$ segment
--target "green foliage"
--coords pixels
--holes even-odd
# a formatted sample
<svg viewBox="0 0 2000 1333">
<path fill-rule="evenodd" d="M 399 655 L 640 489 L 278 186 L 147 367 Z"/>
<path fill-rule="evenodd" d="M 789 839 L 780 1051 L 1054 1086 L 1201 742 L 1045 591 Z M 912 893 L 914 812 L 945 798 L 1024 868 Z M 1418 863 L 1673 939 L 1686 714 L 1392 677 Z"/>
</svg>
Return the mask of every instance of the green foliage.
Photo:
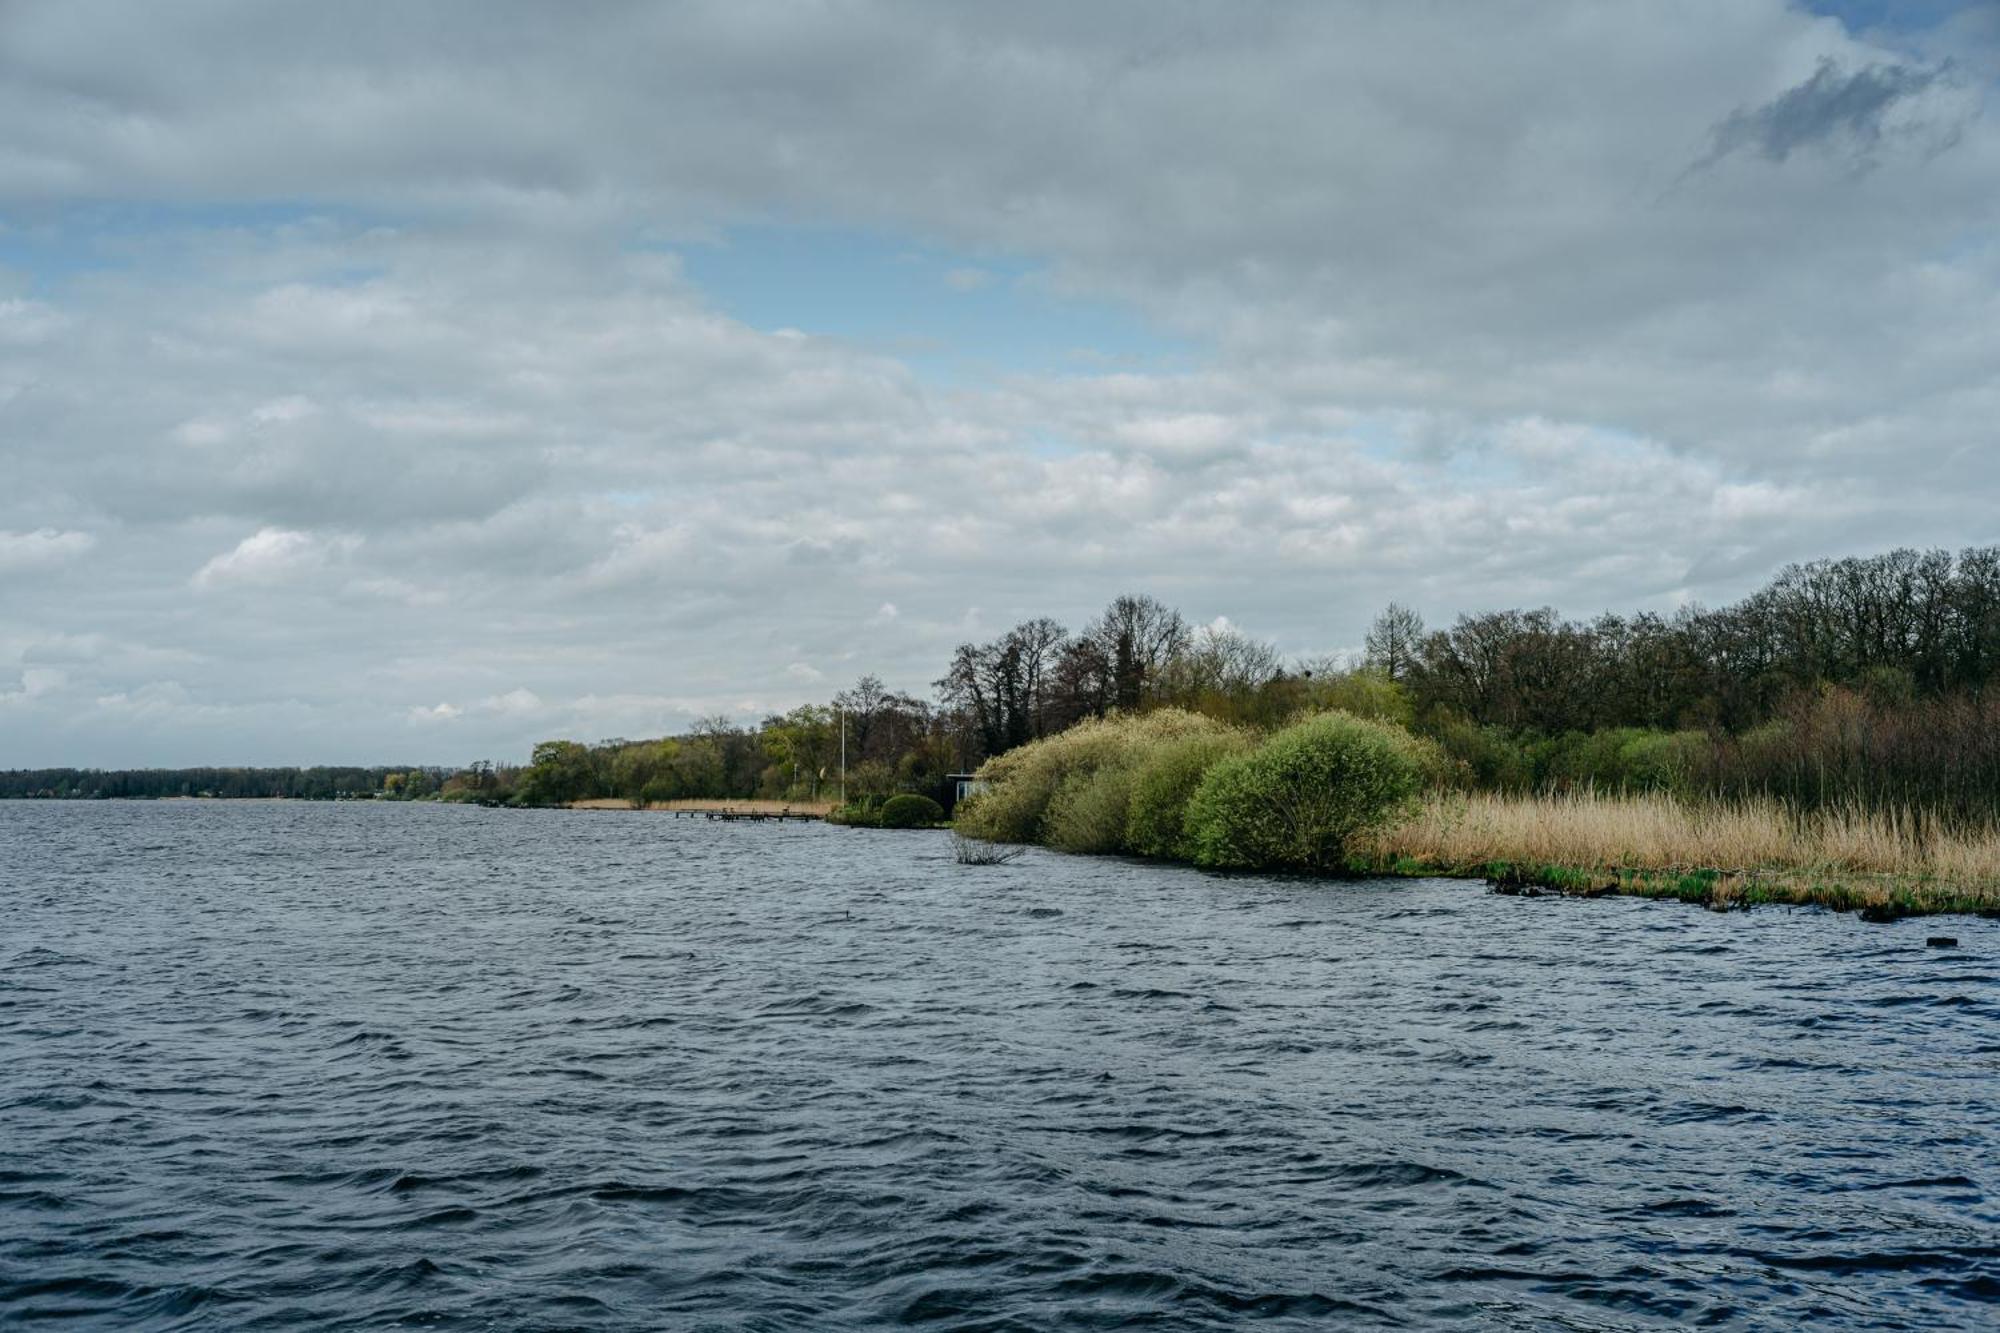
<svg viewBox="0 0 2000 1333">
<path fill-rule="evenodd" d="M 1531 788 L 1535 781 L 1535 763 L 1525 745 L 1499 726 L 1480 726 L 1456 717 L 1441 716 L 1426 729 L 1465 784 L 1484 789 L 1521 791 Z"/>
<path fill-rule="evenodd" d="M 945 812 L 937 802 L 920 794 L 905 793 L 890 798 L 881 805 L 878 818 L 881 827 L 903 829 L 935 826 L 944 822 Z"/>
<path fill-rule="evenodd" d="M 895 771 L 886 763 L 879 761 L 865 761 L 852 767 L 847 776 L 847 791 L 856 798 L 880 800 L 894 794 L 899 788 Z"/>
<path fill-rule="evenodd" d="M 1383 671 L 1375 668 L 1361 669 L 1317 676 L 1309 682 L 1305 691 L 1306 705 L 1313 712 L 1338 711 L 1408 727 L 1413 720 L 1414 708 L 1408 691 Z"/>
<path fill-rule="evenodd" d="M 528 805 L 558 805 L 597 795 L 592 754 L 588 747 L 573 741 L 545 741 L 535 747 L 531 764 L 520 785 L 519 802 Z"/>
<path fill-rule="evenodd" d="M 820 705 L 804 705 L 783 715 L 766 718 L 761 731 L 761 744 L 774 762 L 762 785 L 768 794 L 780 797 L 799 796 L 816 797 L 839 748 L 834 709 Z"/>
<path fill-rule="evenodd" d="M 1127 814 L 1134 774 L 1132 763 L 1127 759 L 1087 772 L 1075 773 L 1064 779 L 1051 799 L 1044 821 L 1044 840 L 1047 846 L 1067 852 L 1090 854 L 1112 854 L 1125 850 Z"/>
<path fill-rule="evenodd" d="M 1333 870 L 1343 867 L 1346 841 L 1383 824 L 1409 807 L 1435 763 L 1424 743 L 1392 724 L 1331 712 L 1286 728 L 1252 753 L 1219 762 L 1206 773 L 1187 810 L 1187 837 L 1198 864 L 1218 868 L 1275 868 Z"/>
<path fill-rule="evenodd" d="M 609 758 L 609 785 L 613 792 L 636 806 L 642 806 L 650 800 L 646 793 L 660 785 L 659 780 L 666 772 L 674 749 L 673 741 L 662 741 L 628 744 L 614 751 Z"/>
<path fill-rule="evenodd" d="M 1142 759 L 1132 770 L 1125 833 L 1125 848 L 1140 855 L 1172 859 L 1192 860 L 1193 850 L 1186 837 L 1185 817 L 1188 806 L 1206 773 L 1219 762 L 1245 753 L 1251 742 L 1241 733 L 1188 735 L 1161 743 Z"/>
<path fill-rule="evenodd" d="M 828 822 L 852 827 L 882 828 L 881 801 L 872 797 L 864 797 L 838 807 L 827 815 Z"/>
<path fill-rule="evenodd" d="M 978 772 L 989 788 L 960 807 L 957 826 L 969 836 L 1000 842 L 1042 842 L 1050 809 L 1059 789 L 1075 778 L 1087 778 L 1100 770 L 1131 765 L 1159 744 L 1185 736 L 1228 734 L 1228 727 L 1212 719 L 1177 709 L 1163 709 L 1139 716 L 1119 715 L 1087 720 L 1063 732 L 1020 747 L 988 761 Z M 1099 814 L 1117 798 L 1107 791 L 1094 808 Z M 1069 798 L 1070 804 L 1088 800 L 1078 792 Z M 1080 806 L 1076 818 L 1084 818 Z"/>
</svg>

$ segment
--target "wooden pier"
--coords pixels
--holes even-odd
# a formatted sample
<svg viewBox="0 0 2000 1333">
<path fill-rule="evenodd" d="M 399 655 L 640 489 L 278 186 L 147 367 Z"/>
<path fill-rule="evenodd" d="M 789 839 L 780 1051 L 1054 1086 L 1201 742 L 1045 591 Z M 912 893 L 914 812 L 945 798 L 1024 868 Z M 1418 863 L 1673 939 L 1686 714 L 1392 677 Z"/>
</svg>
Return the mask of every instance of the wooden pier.
<svg viewBox="0 0 2000 1333">
<path fill-rule="evenodd" d="M 681 809 L 664 812 L 679 818 L 698 818 L 711 820 L 757 822 L 822 822 L 824 815 L 809 811 L 797 811 L 787 808 L 779 810 L 723 809 Z"/>
</svg>

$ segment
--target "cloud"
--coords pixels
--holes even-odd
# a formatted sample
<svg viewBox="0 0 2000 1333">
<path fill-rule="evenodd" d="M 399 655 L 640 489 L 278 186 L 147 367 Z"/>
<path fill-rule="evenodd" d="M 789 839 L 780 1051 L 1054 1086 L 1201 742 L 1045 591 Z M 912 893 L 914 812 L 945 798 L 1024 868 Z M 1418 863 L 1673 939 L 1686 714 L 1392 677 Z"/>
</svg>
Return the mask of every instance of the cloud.
<svg viewBox="0 0 2000 1333">
<path fill-rule="evenodd" d="M 24 763 L 507 759 L 546 735 L 649 735 L 711 712 L 791 708 L 867 672 L 925 694 L 957 643 L 1043 613 L 1079 625 L 1116 593 L 1140 589 L 1304 653 L 1355 642 L 1391 598 L 1444 622 L 1461 609 L 1548 601 L 1577 612 L 1729 599 L 1791 559 L 1898 544 L 1989 542 L 2000 479 L 1990 428 L 2000 411 L 2000 133 L 1984 103 L 2000 30 L 1969 13 L 1927 35 L 1861 33 L 1777 0 L 1620 7 L 1573 0 L 1465 7 L 1445 25 L 1409 6 L 1097 5 L 618 8 L 576 25 L 526 3 L 439 4 L 344 26 L 308 6 L 220 3 L 190 15 L 115 3 L 0 7 L 0 115 L 8 127 L 0 313 L 0 572 L 0 625 L 0 673 L 63 670 L 61 690 L 11 688 L 0 748 Z M 831 275 L 845 234 L 909 256 L 928 303 L 902 311 Z M 752 280 L 703 286 L 681 254 L 735 247 Z M 1147 335 L 1138 345 L 1092 342 L 1100 307 Z M 1018 347 L 1078 348 L 1074 360 L 1019 359 Z"/>
<path fill-rule="evenodd" d="M 67 682 L 66 672 L 51 668 L 28 668 L 21 671 L 18 688 L 10 690 L 0 690 L 0 708 L 26 703 L 61 690 Z"/>
<path fill-rule="evenodd" d="M 235 584 L 266 586 L 284 583 L 324 567 L 330 560 L 353 549 L 358 539 L 343 537 L 327 538 L 304 532 L 265 526 L 236 544 L 233 548 L 208 560 L 191 579 L 197 588 L 213 588 Z"/>
<path fill-rule="evenodd" d="M 43 528 L 32 531 L 20 532 L 0 531 L 0 573 L 25 571 L 67 563 L 88 553 L 96 544 L 96 537 L 88 532 Z"/>
<path fill-rule="evenodd" d="M 481 711 L 512 716 L 531 715 L 543 711 L 544 705 L 540 697 L 531 690 L 518 688 L 481 699 L 476 706 Z"/>
</svg>

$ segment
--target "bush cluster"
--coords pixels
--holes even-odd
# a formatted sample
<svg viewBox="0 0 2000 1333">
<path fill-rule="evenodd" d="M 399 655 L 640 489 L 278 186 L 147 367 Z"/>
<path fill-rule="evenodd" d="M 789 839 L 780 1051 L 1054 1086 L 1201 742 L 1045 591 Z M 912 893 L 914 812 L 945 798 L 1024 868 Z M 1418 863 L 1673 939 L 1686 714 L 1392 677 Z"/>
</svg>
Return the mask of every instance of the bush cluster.
<svg viewBox="0 0 2000 1333">
<path fill-rule="evenodd" d="M 1255 751 L 1217 763 L 1204 775 L 1186 811 L 1186 838 L 1197 864 L 1217 868 L 1281 868 L 1323 871 L 1342 867 L 1349 842 L 1411 808 L 1433 761 L 1426 745 L 1396 725 L 1335 712 L 1314 717 L 1279 732 Z"/>
<path fill-rule="evenodd" d="M 1165 711 L 1092 721 L 1000 756 L 980 771 L 990 787 L 961 809 L 957 827 L 970 836 L 1001 842 L 1033 842 L 1069 852 L 1134 854 L 1192 861 L 1206 866 L 1329 869 L 1341 866 L 1350 840 L 1403 813 L 1423 786 L 1441 780 L 1447 767 L 1437 748 L 1390 722 L 1329 711 L 1289 727 L 1258 743 L 1250 734 L 1193 714 Z"/>
<path fill-rule="evenodd" d="M 1066 731 L 1020 747 L 988 761 L 978 772 L 989 787 L 961 808 L 956 824 L 967 835 L 996 842 L 1039 843 L 1080 851 L 1123 851 L 1128 801 L 1133 772 L 1160 747 L 1189 736 L 1230 736 L 1232 729 L 1212 719 L 1178 709 L 1163 709 L 1137 716 L 1118 715 L 1084 721 Z"/>
<path fill-rule="evenodd" d="M 1187 808 L 1209 770 L 1222 761 L 1240 756 L 1252 748 L 1250 739 L 1240 732 L 1217 735 L 1190 735 L 1161 745 L 1139 766 L 1134 775 L 1126 823 L 1127 849 L 1135 854 L 1163 859 L 1194 860 L 1194 848 L 1186 830 Z"/>
</svg>

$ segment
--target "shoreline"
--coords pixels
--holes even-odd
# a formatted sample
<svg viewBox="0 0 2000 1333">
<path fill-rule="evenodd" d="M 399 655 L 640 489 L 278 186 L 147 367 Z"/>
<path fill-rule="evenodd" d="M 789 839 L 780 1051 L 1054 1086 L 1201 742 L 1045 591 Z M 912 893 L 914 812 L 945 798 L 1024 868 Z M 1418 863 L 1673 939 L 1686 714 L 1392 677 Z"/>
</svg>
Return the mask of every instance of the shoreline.
<svg viewBox="0 0 2000 1333">
<path fill-rule="evenodd" d="M 1513 896 L 1622 897 L 1679 901 L 1721 913 L 1763 906 L 1818 907 L 1838 913 L 1852 913 L 1866 923 L 1885 924 L 1912 917 L 1959 915 L 2000 920 L 2000 891 L 1883 873 L 1839 872 L 1775 869 L 1732 871 L 1709 868 L 1668 869 L 1587 867 L 1495 861 L 1479 865 L 1457 865 L 1410 858 L 1387 862 L 1357 857 L 1348 867 L 1351 875 L 1374 878 L 1443 878 L 1481 881 L 1496 893 Z"/>
<path fill-rule="evenodd" d="M 722 799 L 694 798 L 634 805 L 631 801 L 617 798 L 592 798 L 550 808 L 597 811 L 623 811 L 637 813 L 687 811 L 731 811 L 762 814 L 792 813 L 824 817 L 837 808 L 837 802 L 816 800 L 779 800 L 759 798 Z"/>
</svg>

